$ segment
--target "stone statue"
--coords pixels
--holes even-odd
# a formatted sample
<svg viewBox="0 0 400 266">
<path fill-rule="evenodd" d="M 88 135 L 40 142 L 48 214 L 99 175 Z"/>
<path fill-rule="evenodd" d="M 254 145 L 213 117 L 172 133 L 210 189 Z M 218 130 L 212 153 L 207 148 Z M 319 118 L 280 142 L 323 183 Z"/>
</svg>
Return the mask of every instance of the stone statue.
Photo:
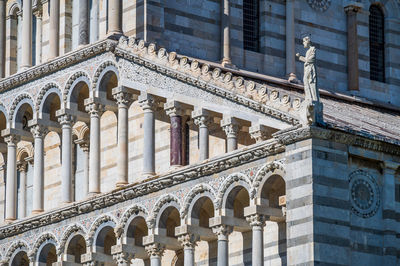
<svg viewBox="0 0 400 266">
<path fill-rule="evenodd" d="M 322 103 L 320 103 L 320 99 L 317 84 L 316 59 L 316 48 L 313 46 L 311 46 L 311 40 L 309 36 L 303 37 L 303 42 L 304 48 L 308 49 L 305 56 L 301 56 L 298 52 L 296 56 L 300 61 L 304 62 L 304 75 L 303 79 L 305 95 L 306 121 L 307 124 L 323 123 L 322 116 Z"/>
</svg>

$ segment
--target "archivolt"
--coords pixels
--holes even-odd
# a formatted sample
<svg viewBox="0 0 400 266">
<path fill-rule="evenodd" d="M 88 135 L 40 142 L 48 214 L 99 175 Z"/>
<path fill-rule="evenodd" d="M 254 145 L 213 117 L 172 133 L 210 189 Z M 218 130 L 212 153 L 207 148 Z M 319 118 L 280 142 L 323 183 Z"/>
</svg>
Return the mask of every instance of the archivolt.
<svg viewBox="0 0 400 266">
<path fill-rule="evenodd" d="M 144 214 L 146 216 L 148 215 L 148 211 L 147 210 L 144 206 L 140 205 L 134 205 L 134 206 L 125 211 L 118 225 L 115 229 L 116 237 L 118 238 L 123 234 L 126 227 L 127 223 L 129 220 L 133 215 L 137 215 L 140 213 Z M 146 219 L 146 217 L 142 217 L 145 219 Z"/>
<path fill-rule="evenodd" d="M 210 185 L 206 184 L 198 184 L 190 190 L 186 197 L 184 201 L 184 203 L 180 212 L 181 218 L 183 219 L 187 216 L 188 212 L 193 200 L 196 196 L 205 192 L 210 192 L 208 193 L 212 196 L 211 200 L 214 201 L 215 201 L 216 197 L 215 196 L 215 192 L 213 188 Z"/>
<path fill-rule="evenodd" d="M 85 240 L 88 246 L 92 246 L 95 234 L 102 224 L 104 224 L 108 222 L 112 222 L 115 226 L 117 224 L 115 218 L 109 215 L 103 215 L 94 221 Z"/>
<path fill-rule="evenodd" d="M 168 203 L 174 202 L 179 206 L 178 211 L 180 208 L 180 206 L 179 199 L 175 196 L 171 194 L 167 194 L 167 195 L 162 196 L 157 202 L 154 207 L 151 214 L 148 219 L 147 222 L 149 226 L 149 228 L 154 228 L 154 227 L 156 224 L 156 220 L 158 216 L 160 211 L 165 204 L 170 204 Z"/>
<path fill-rule="evenodd" d="M 77 224 L 73 224 L 66 229 L 61 239 L 59 247 L 57 250 L 57 254 L 59 255 L 63 253 L 65 248 L 66 248 L 67 242 L 69 238 L 72 234 L 79 233 L 80 233 L 84 236 L 86 234 L 85 230 L 81 225 Z"/>
<path fill-rule="evenodd" d="M 233 183 L 242 181 L 241 182 L 248 191 L 250 198 L 254 198 L 255 194 L 254 188 L 253 190 L 252 188 L 250 179 L 245 175 L 240 173 L 236 173 L 228 176 L 224 182 L 221 185 L 218 192 L 215 204 L 217 209 L 219 209 L 222 207 L 222 203 L 224 198 L 224 196 L 228 189 Z"/>
</svg>

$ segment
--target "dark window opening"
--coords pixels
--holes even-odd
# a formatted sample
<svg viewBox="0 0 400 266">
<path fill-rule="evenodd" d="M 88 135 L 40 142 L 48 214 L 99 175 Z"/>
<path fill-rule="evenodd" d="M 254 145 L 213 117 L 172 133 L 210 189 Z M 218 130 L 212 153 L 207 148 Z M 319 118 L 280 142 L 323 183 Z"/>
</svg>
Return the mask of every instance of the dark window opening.
<svg viewBox="0 0 400 266">
<path fill-rule="evenodd" d="M 259 52 L 259 0 L 243 0 L 243 45 L 245 50 L 251 50 L 249 51 Z"/>
<path fill-rule="evenodd" d="M 379 6 L 375 5 L 370 6 L 369 25 L 369 33 L 370 55 L 370 79 L 382 82 L 385 82 L 385 71 L 384 40 L 384 16 L 382 11 Z"/>
</svg>

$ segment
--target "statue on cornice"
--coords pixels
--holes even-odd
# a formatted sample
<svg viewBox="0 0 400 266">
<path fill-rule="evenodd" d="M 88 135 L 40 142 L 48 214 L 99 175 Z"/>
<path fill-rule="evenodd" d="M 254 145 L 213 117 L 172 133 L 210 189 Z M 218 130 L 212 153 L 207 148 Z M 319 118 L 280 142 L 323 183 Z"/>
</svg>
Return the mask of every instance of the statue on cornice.
<svg viewBox="0 0 400 266">
<path fill-rule="evenodd" d="M 305 94 L 306 116 L 307 116 L 306 123 L 310 125 L 310 124 L 321 123 L 323 122 L 322 117 L 322 104 L 320 101 L 319 93 L 317 83 L 316 60 L 316 48 L 313 46 L 311 46 L 311 40 L 309 36 L 303 37 L 303 42 L 304 48 L 308 49 L 305 56 L 301 56 L 298 52 L 296 56 L 300 61 L 304 62 L 304 74 L 303 81 Z"/>
</svg>

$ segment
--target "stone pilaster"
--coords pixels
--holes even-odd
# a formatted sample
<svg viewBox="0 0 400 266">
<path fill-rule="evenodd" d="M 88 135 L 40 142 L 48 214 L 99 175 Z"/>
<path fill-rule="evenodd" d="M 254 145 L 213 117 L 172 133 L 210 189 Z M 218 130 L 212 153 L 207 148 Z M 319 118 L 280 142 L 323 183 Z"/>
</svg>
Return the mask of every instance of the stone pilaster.
<svg viewBox="0 0 400 266">
<path fill-rule="evenodd" d="M 240 128 L 240 126 L 238 122 L 235 118 L 231 117 L 227 116 L 229 117 L 224 117 L 221 121 L 221 126 L 226 134 L 227 138 L 227 152 L 230 152 L 236 150 L 238 146 L 238 140 L 237 142 L 238 135 Z"/>
<path fill-rule="evenodd" d="M 143 170 L 142 175 L 145 177 L 155 175 L 155 112 L 158 107 L 158 103 L 154 96 L 146 93 L 142 93 L 139 98 L 139 103 L 144 112 L 144 118 L 143 129 L 144 135 L 143 166 Z"/>
<path fill-rule="evenodd" d="M 116 101 L 118 105 L 118 150 L 117 173 L 117 181 L 116 186 L 119 187 L 128 184 L 128 156 L 129 158 L 128 149 L 128 112 L 129 106 L 133 99 L 131 94 L 123 91 L 119 91 L 112 95 Z"/>
<path fill-rule="evenodd" d="M 44 211 L 44 138 L 48 132 L 48 130 L 46 127 L 36 124 L 31 127 L 30 129 L 34 139 L 34 165 L 33 188 L 33 205 L 32 214 L 36 214 L 40 213 Z"/>
<path fill-rule="evenodd" d="M 203 109 L 199 109 L 192 112 L 192 116 L 195 124 L 199 127 L 199 139 L 200 157 L 200 161 L 203 161 L 209 158 L 209 126 L 212 122 L 212 118 L 207 110 Z"/>
<path fill-rule="evenodd" d="M 100 193 L 100 166 L 100 119 L 101 115 L 104 111 L 104 107 L 100 104 L 93 101 L 93 99 L 86 99 L 85 102 L 86 110 L 90 115 L 90 141 L 89 164 L 89 194 L 93 195 L 94 194 Z"/>
<path fill-rule="evenodd" d="M 229 235 L 233 230 L 232 226 L 224 225 L 219 225 L 212 227 L 212 229 L 213 233 L 217 235 L 218 239 L 218 252 L 217 265 L 220 266 L 228 266 L 229 262 L 229 248 L 228 250 L 229 244 Z"/>
</svg>

